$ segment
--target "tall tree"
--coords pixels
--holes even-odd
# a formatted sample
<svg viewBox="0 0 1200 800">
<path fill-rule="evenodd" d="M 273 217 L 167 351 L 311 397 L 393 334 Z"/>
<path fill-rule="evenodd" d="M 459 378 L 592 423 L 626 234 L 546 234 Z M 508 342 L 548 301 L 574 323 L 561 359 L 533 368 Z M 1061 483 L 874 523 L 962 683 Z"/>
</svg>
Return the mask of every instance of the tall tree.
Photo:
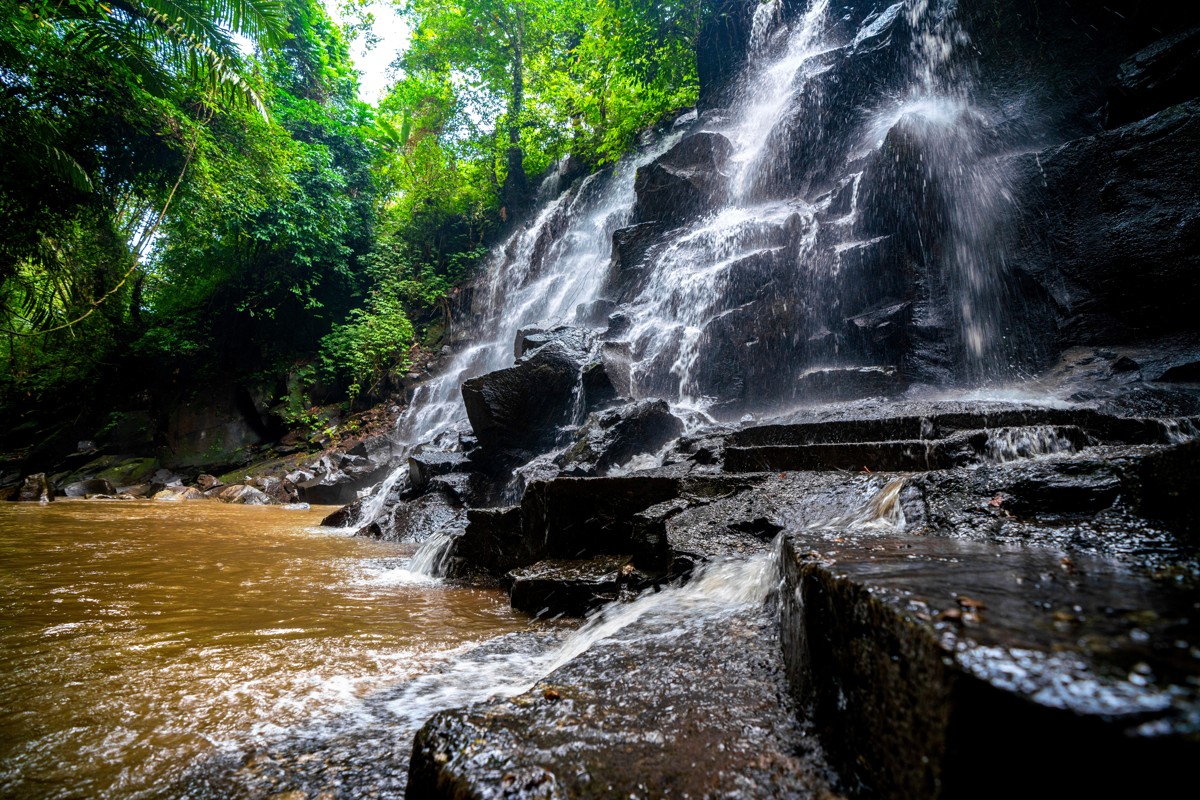
<svg viewBox="0 0 1200 800">
<path fill-rule="evenodd" d="M 522 207 L 528 200 L 528 179 L 525 171 L 522 138 L 527 101 L 527 75 L 530 63 L 540 58 L 571 26 L 563 23 L 570 18 L 572 4 L 547 0 L 410 0 L 404 9 L 414 24 L 411 45 L 399 63 L 407 71 L 431 71 L 463 78 L 471 90 L 485 95 L 472 111 L 477 114 L 486 111 L 487 100 L 498 101 L 505 111 L 496 124 L 505 132 L 506 144 L 503 154 L 505 173 L 501 200 L 509 207 Z"/>
</svg>

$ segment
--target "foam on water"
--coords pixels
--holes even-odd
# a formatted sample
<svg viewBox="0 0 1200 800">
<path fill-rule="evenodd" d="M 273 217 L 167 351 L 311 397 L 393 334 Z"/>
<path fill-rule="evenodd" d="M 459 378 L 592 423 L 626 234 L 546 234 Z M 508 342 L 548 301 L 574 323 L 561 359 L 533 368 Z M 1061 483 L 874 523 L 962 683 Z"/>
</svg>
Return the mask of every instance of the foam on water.
<svg viewBox="0 0 1200 800">
<path fill-rule="evenodd" d="M 535 653 L 527 652 L 488 654 L 478 658 L 462 658 L 445 664 L 443 668 L 418 677 L 399 688 L 386 705 L 388 712 L 403 724 L 413 729 L 437 711 L 522 694 L 560 667 L 585 653 L 597 643 L 629 628 L 644 618 L 676 618 L 694 621 L 707 615 L 722 614 L 762 606 L 779 582 L 777 546 L 772 551 L 744 560 L 719 561 L 702 567 L 688 584 L 648 592 L 632 602 L 607 606 L 591 616 L 585 624 L 554 647 Z"/>
</svg>

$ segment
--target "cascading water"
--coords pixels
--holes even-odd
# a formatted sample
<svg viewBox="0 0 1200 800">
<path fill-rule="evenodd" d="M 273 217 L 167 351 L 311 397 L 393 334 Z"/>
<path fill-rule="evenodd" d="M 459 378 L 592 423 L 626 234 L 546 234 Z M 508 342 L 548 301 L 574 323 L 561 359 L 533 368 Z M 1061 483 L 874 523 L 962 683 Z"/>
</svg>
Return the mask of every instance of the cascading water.
<svg viewBox="0 0 1200 800">
<path fill-rule="evenodd" d="M 789 18 L 783 0 L 772 0 L 754 8 L 746 66 L 727 109 L 711 109 L 643 151 L 551 200 L 491 256 L 477 295 L 471 341 L 440 375 L 419 387 L 397 433 L 408 448 L 427 441 L 454 450 L 466 420 L 459 389 L 465 379 L 511 366 L 516 331 L 534 323 L 576 324 L 576 307 L 600 299 L 616 300 L 632 324 L 623 337 L 632 352 L 631 391 L 634 398 L 663 398 L 693 419 L 726 419 L 808 403 L 903 390 L 905 380 L 942 386 L 1011 377 L 1016 350 L 1029 350 L 1008 308 L 1015 305 L 1004 271 L 1008 191 L 994 156 L 989 116 L 974 104 L 965 35 L 955 21 L 954 0 L 907 0 L 873 12 L 836 13 L 828 0 L 811 0 L 803 12 Z M 702 191 L 687 188 L 674 201 L 677 218 L 645 205 L 639 170 L 675 158 L 703 158 Z M 404 469 L 396 471 L 362 506 L 360 524 L 379 518 L 405 479 Z M 637 248 L 613 248 L 622 228 L 636 233 Z M 578 425 L 585 412 L 577 390 L 570 422 Z"/>
<path fill-rule="evenodd" d="M 955 2 L 936 4 L 928 0 L 916 0 L 908 6 L 908 22 L 913 29 L 914 85 L 901 110 L 900 119 L 912 114 L 914 134 L 922 140 L 944 197 L 946 243 L 940 255 L 958 322 L 966 375 L 973 379 L 1013 377 L 1015 351 L 1004 343 L 1010 334 L 1016 338 L 1015 323 L 1008 309 L 1016 304 L 1007 282 L 1005 221 L 1011 217 L 1011 193 L 997 159 L 987 157 L 985 140 L 990 125 L 988 113 L 973 102 L 973 82 L 954 57 L 957 51 L 969 45 L 969 39 L 954 20 Z"/>
<path fill-rule="evenodd" d="M 460 393 L 463 380 L 510 366 L 517 332 L 523 326 L 550 321 L 573 321 L 579 305 L 598 298 L 608 275 L 613 232 L 626 224 L 632 201 L 633 182 L 638 167 L 661 154 L 673 140 L 668 138 L 620 163 L 610 172 L 590 175 L 576 191 L 568 191 L 549 201 L 530 222 L 519 229 L 489 256 L 470 337 L 471 344 L 455 354 L 447 367 L 416 390 L 410 406 L 398 423 L 397 437 L 407 451 L 424 442 L 434 441 L 450 449 L 455 446 L 451 439 L 467 421 Z M 358 519 L 361 525 L 379 518 L 395 488 L 407 478 L 406 466 L 394 471 L 363 503 Z"/>
<path fill-rule="evenodd" d="M 654 271 L 632 301 L 638 389 L 720 412 L 827 399 L 805 385 L 804 376 L 832 367 L 890 367 L 905 359 L 904 344 L 886 341 L 901 326 L 894 320 L 913 306 L 917 331 L 933 330 L 942 350 L 936 371 L 911 363 L 906 370 L 931 383 L 1011 378 L 1017 350 L 1026 345 L 1008 308 L 1016 305 L 1005 275 L 1005 241 L 1010 195 L 989 143 L 989 116 L 973 105 L 970 72 L 962 68 L 966 36 L 954 23 L 954 3 L 902 2 L 866 17 L 851 35 L 824 0 L 816 0 L 785 28 L 778 1 L 757 6 L 752 26 L 751 61 L 728 113 L 711 115 L 702 127 L 730 142 L 725 199 L 669 237 L 644 260 Z M 906 34 L 912 38 L 908 58 L 877 91 L 857 89 L 872 106 L 844 108 L 844 95 L 868 78 L 843 74 L 853 59 L 866 59 L 887 40 Z M 912 259 L 929 276 L 913 304 L 905 260 Z M 861 196 L 864 177 L 870 184 L 868 197 Z"/>
<path fill-rule="evenodd" d="M 611 606 L 596 613 L 581 627 L 568 635 L 557 645 L 536 653 L 522 652 L 477 659 L 461 659 L 447 665 L 445 670 L 420 677 L 398 688 L 396 695 L 387 701 L 387 710 L 407 727 L 414 729 L 432 714 L 443 709 L 482 701 L 492 697 L 512 697 L 528 691 L 537 682 L 602 641 L 630 628 L 644 618 L 694 623 L 709 617 L 762 607 L 779 582 L 778 542 L 769 551 L 748 559 L 716 562 L 701 569 L 689 584 L 646 593 L 631 603 Z M 686 635 L 681 626 L 677 635 Z"/>
</svg>

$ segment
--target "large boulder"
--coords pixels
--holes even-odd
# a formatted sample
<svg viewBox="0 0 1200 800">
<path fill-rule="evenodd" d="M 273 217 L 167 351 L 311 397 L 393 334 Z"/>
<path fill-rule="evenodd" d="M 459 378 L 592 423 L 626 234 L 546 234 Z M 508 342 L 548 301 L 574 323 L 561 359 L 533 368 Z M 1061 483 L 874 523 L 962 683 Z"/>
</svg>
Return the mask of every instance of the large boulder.
<svg viewBox="0 0 1200 800">
<path fill-rule="evenodd" d="M 591 414 L 577 433 L 575 443 L 562 453 L 557 460 L 565 475 L 582 476 L 602 475 L 612 468 L 625 464 L 636 456 L 654 453 L 683 432 L 683 425 L 671 412 L 668 404 L 662 400 L 641 400 L 622 407 Z"/>
<path fill-rule="evenodd" d="M 551 341 L 525 356 L 514 366 L 465 381 L 461 388 L 468 418 L 482 447 L 494 450 L 537 450 L 554 444 L 559 428 L 571 419 L 573 396 L 579 381 L 580 355 L 559 341 Z"/>
<path fill-rule="evenodd" d="M 660 221 L 670 224 L 681 224 L 696 214 L 719 207 L 727 199 L 728 163 L 734 147 L 721 133 L 701 132 L 686 137 L 665 154 L 649 164 L 638 169 L 635 181 L 636 203 L 633 217 L 640 222 Z"/>
</svg>

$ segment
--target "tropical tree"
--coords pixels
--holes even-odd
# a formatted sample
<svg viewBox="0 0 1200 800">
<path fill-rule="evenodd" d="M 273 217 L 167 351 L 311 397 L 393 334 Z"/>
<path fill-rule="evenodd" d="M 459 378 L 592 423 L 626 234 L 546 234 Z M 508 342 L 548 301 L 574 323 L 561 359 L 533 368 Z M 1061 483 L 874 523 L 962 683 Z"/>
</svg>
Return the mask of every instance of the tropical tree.
<svg viewBox="0 0 1200 800">
<path fill-rule="evenodd" d="M 266 114 L 235 37 L 240 36 L 265 48 L 276 46 L 286 35 L 282 2 L 276 0 L 23 0 L 10 7 L 0 28 L 0 153 L 8 167 L 0 183 L 0 312 L 12 336 L 38 334 L 74 325 L 124 288 L 156 236 L 199 143 L 202 130 L 219 107 L 241 102 Z M 87 264 L 80 238 L 104 242 L 99 263 Z"/>
</svg>

